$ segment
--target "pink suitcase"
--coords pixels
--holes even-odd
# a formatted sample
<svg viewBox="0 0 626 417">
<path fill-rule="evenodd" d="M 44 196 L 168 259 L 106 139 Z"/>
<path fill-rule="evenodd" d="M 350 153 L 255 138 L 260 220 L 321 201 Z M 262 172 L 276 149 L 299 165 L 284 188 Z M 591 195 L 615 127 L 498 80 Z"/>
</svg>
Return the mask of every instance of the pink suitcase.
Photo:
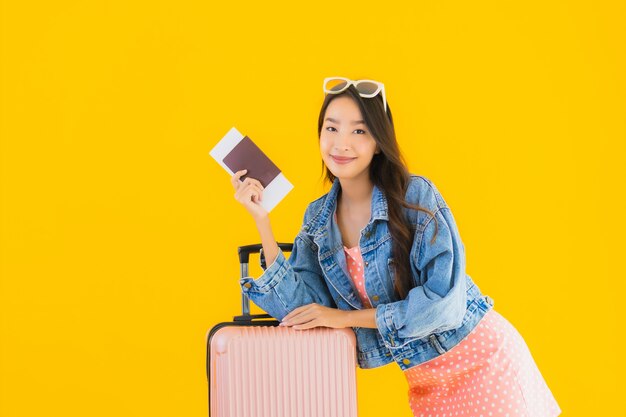
<svg viewBox="0 0 626 417">
<path fill-rule="evenodd" d="M 234 316 L 234 321 L 216 324 L 207 334 L 207 354 L 206 363 L 209 388 L 209 416 L 217 417 L 357 417 L 356 364 L 356 336 L 351 328 L 336 329 L 321 327 L 305 330 L 295 330 L 289 327 L 278 327 L 279 322 L 267 314 L 250 315 L 248 296 L 242 293 L 242 316 Z M 261 266 L 266 268 L 260 244 L 239 247 L 242 278 L 248 275 L 249 253 L 261 253 Z M 283 251 L 291 251 L 292 244 L 278 243 Z"/>
</svg>

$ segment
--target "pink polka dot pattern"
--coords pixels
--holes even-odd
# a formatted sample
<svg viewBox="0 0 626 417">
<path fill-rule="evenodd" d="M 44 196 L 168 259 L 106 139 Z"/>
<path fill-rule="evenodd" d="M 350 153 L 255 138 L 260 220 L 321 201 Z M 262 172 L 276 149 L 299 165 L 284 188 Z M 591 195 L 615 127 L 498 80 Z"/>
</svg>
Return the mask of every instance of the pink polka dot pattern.
<svg viewBox="0 0 626 417">
<path fill-rule="evenodd" d="M 409 385 L 409 403 L 414 416 L 425 417 L 556 417 L 562 412 L 543 378 L 523 338 L 510 322 L 492 308 L 465 339 L 442 355 L 404 371 Z"/>
<path fill-rule="evenodd" d="M 360 252 L 359 245 L 352 248 L 347 248 L 344 244 L 344 250 L 348 267 L 349 273 L 354 283 L 365 309 L 366 308 L 373 308 L 366 292 L 364 279 L 363 262 Z"/>
<path fill-rule="evenodd" d="M 349 274 L 354 284 L 360 298 L 365 308 L 372 308 L 372 305 L 366 292 L 364 277 L 363 260 L 360 252 L 360 248 L 358 245 L 352 248 L 347 248 L 344 244 L 343 246 Z M 337 221 L 336 213 L 334 213 L 334 219 Z"/>
</svg>

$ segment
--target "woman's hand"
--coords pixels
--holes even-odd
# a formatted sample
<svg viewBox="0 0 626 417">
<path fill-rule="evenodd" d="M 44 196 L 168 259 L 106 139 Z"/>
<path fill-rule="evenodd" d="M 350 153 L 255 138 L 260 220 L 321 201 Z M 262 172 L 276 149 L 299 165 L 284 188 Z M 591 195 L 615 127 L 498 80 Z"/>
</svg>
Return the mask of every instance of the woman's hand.
<svg viewBox="0 0 626 417">
<path fill-rule="evenodd" d="M 242 170 L 235 173 L 231 178 L 231 183 L 235 190 L 235 199 L 245 207 L 245 208 L 253 217 L 257 221 L 267 217 L 268 213 L 259 203 L 262 199 L 262 195 L 264 188 L 261 183 L 257 180 L 249 177 L 242 181 L 240 181 L 240 177 L 245 174 L 248 170 Z"/>
<path fill-rule="evenodd" d="M 302 306 L 295 309 L 285 316 L 279 326 L 293 326 L 294 329 L 308 329 L 320 326 L 334 328 L 342 328 L 347 327 L 346 320 L 347 311 L 331 308 L 314 303 Z"/>
</svg>

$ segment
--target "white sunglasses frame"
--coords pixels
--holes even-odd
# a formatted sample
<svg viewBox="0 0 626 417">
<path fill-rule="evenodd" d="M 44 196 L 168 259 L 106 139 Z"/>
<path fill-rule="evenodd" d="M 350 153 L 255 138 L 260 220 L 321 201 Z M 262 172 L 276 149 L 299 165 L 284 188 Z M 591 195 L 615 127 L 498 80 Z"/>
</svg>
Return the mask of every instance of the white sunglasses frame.
<svg viewBox="0 0 626 417">
<path fill-rule="evenodd" d="M 354 81 L 344 77 L 326 77 L 324 80 L 323 87 L 324 93 L 329 94 L 338 94 L 346 90 L 350 85 L 354 85 L 358 89 L 358 84 L 364 82 L 370 82 L 376 84 L 378 87 L 374 93 L 370 94 L 359 93 L 360 97 L 370 98 L 374 97 L 382 92 L 385 114 L 386 112 L 386 97 L 385 93 L 384 84 L 380 82 L 373 80 L 354 80 Z M 337 91 L 334 90 L 332 91 L 326 89 L 326 83 L 331 80 L 342 80 L 346 82 L 346 86 L 342 89 Z"/>
</svg>

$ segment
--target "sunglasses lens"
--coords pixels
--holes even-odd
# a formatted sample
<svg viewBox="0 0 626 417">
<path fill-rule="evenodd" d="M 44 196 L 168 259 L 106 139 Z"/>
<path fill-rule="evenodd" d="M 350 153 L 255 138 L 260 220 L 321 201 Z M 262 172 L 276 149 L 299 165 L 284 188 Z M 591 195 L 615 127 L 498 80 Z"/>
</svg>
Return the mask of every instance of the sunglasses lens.
<svg viewBox="0 0 626 417">
<path fill-rule="evenodd" d="M 330 91 L 340 91 L 346 87 L 347 83 L 346 81 L 339 79 L 330 79 L 326 84 L 326 89 Z"/>
<path fill-rule="evenodd" d="M 379 88 L 379 86 L 375 83 L 367 81 L 363 82 L 359 82 L 357 86 L 357 90 L 361 93 L 370 95 L 375 93 Z"/>
</svg>

